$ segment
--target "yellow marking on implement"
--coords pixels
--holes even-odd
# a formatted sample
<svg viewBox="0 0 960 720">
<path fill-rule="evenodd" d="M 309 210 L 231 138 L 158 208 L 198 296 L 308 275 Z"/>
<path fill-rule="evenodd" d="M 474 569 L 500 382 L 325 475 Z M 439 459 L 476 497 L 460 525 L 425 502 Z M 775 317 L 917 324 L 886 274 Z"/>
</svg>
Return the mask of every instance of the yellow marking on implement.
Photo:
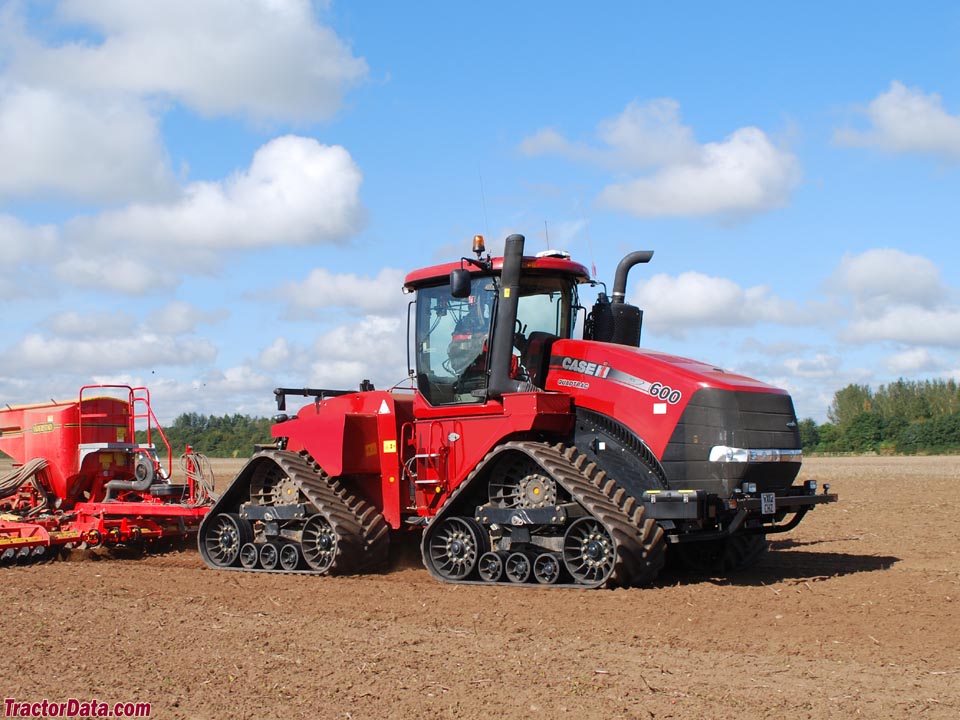
<svg viewBox="0 0 960 720">
<path fill-rule="evenodd" d="M 387 440 L 383 442 L 383 451 L 385 454 L 390 453 L 396 453 L 396 440 Z"/>
<path fill-rule="evenodd" d="M 503 287 L 503 297 L 505 298 L 509 298 L 510 296 L 510 289 L 509 287 L 505 287 L 504 289 Z"/>
<path fill-rule="evenodd" d="M 51 539 L 77 539 L 81 538 L 82 534 L 78 531 L 54 531 L 49 533 Z"/>
<path fill-rule="evenodd" d="M 395 483 L 396 479 L 395 476 L 390 476 L 389 479 L 389 483 Z"/>
<path fill-rule="evenodd" d="M 42 433 L 51 432 L 55 430 L 55 426 L 53 422 L 47 422 L 43 423 L 37 423 L 32 426 L 32 433 Z"/>
<path fill-rule="evenodd" d="M 34 536 L 32 537 L 14 537 L 0 538 L 0 546 L 4 545 L 23 544 L 32 542 L 36 543 L 42 539 L 39 537 Z"/>
</svg>

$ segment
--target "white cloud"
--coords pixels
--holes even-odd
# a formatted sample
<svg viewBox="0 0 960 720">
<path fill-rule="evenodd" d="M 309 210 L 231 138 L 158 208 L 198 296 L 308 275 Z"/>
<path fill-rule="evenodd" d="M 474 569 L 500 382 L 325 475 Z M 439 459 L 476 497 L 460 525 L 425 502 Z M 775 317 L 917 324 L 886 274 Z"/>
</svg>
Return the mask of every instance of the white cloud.
<svg viewBox="0 0 960 720">
<path fill-rule="evenodd" d="M 747 353 L 757 353 L 771 357 L 782 356 L 801 352 L 807 349 L 807 346 L 803 343 L 788 340 L 784 341 L 763 342 L 753 337 L 744 340 L 741 346 L 742 350 Z"/>
<path fill-rule="evenodd" d="M 281 337 L 275 339 L 270 345 L 262 350 L 259 355 L 257 361 L 260 366 L 266 369 L 271 370 L 282 368 L 288 368 L 292 365 L 291 361 L 294 351 L 287 339 Z"/>
<path fill-rule="evenodd" d="M 874 98 L 862 113 L 870 127 L 866 130 L 840 129 L 835 134 L 835 140 L 838 144 L 850 146 L 875 147 L 891 153 L 923 153 L 954 161 L 960 160 L 960 115 L 951 115 L 943 109 L 941 97 L 935 93 L 926 94 L 920 88 L 910 88 L 894 80 L 888 90 Z"/>
<path fill-rule="evenodd" d="M 127 337 L 135 331 L 136 321 L 132 315 L 119 310 L 108 310 L 82 313 L 75 311 L 69 311 L 57 314 L 48 318 L 44 325 L 54 334 L 61 337 L 93 339 L 97 338 L 101 339 Z"/>
<path fill-rule="evenodd" d="M 0 77 L 0 154 L 5 166 L 0 178 L 0 198 L 63 197 L 111 204 L 169 199 L 177 190 L 161 135 L 159 119 L 177 101 L 208 115 L 244 114 L 258 120 L 310 122 L 331 117 L 340 108 L 345 90 L 366 78 L 367 67 L 333 31 L 321 23 L 309 0 L 168 0 L 162 3 L 132 3 L 125 0 L 60 0 L 46 19 L 57 30 L 82 33 L 81 39 L 54 45 L 31 33 L 19 3 L 7 5 L 0 14 L 0 48 L 4 48 Z"/>
<path fill-rule="evenodd" d="M 153 408 L 162 423 L 168 423 L 181 414 L 192 412 L 218 415 L 238 413 L 261 417 L 268 417 L 277 411 L 272 390 L 277 386 L 275 378 L 262 372 L 248 362 L 225 368 L 208 368 L 189 379 L 180 379 L 151 375 L 149 381 Z M 132 384 L 142 384 L 141 380 Z"/>
<path fill-rule="evenodd" d="M 955 348 L 960 348 L 960 308 L 948 307 L 934 309 L 905 305 L 888 307 L 874 316 L 854 319 L 842 333 L 840 338 L 853 343 L 893 341 L 909 345 L 928 345 Z"/>
<path fill-rule="evenodd" d="M 640 282 L 631 295 L 630 302 L 644 309 L 644 324 L 651 332 L 679 336 L 694 327 L 748 327 L 760 322 L 793 323 L 804 321 L 802 313 L 791 303 L 772 295 L 769 287 L 763 285 L 745 289 L 730 279 L 713 277 L 691 271 L 675 277 L 664 274 L 659 274 Z"/>
<path fill-rule="evenodd" d="M 0 271 L 28 260 L 47 260 L 55 255 L 59 247 L 60 234 L 58 228 L 52 225 L 30 226 L 10 215 L 0 214 Z"/>
<path fill-rule="evenodd" d="M 317 338 L 313 349 L 310 382 L 318 387 L 355 387 L 364 378 L 371 379 L 380 387 L 397 382 L 406 377 L 406 351 L 405 326 L 401 319 L 367 316 L 354 323 L 339 326 Z"/>
<path fill-rule="evenodd" d="M 943 285 L 937 265 L 927 258 L 891 248 L 879 248 L 869 250 L 857 255 L 845 254 L 828 283 L 832 289 L 852 296 L 860 309 L 865 312 L 882 310 L 892 303 L 908 303 L 931 308 L 945 298 L 947 293 Z"/>
<path fill-rule="evenodd" d="M 920 347 L 908 349 L 887 357 L 883 361 L 883 365 L 892 373 L 900 375 L 910 375 L 925 372 L 938 371 L 945 367 L 942 361 L 932 355 L 928 349 Z"/>
<path fill-rule="evenodd" d="M 337 307 L 358 309 L 366 313 L 380 315 L 396 315 L 405 308 L 409 298 L 403 295 L 401 289 L 405 275 L 402 270 L 383 267 L 376 276 L 359 276 L 353 273 L 335 274 L 321 267 L 313 269 L 302 282 L 288 282 L 280 288 L 278 295 L 298 310 L 316 310 Z"/>
<path fill-rule="evenodd" d="M 84 96 L 47 88 L 16 86 L 4 88 L 0 83 L 0 155 L 3 159 L 3 171 L 0 175 L 0 196 L 25 197 L 57 195 L 86 200 L 118 202 L 136 198 L 169 196 L 175 188 L 156 122 L 141 102 L 127 97 L 94 95 Z"/>
<path fill-rule="evenodd" d="M 601 121 L 596 132 L 599 139 L 606 147 L 598 148 L 582 143 L 572 143 L 554 128 L 541 129 L 520 143 L 520 152 L 530 156 L 557 154 L 572 160 L 592 162 L 606 166 L 637 169 L 674 163 L 696 161 L 700 151 L 691 128 L 680 123 L 679 104 L 670 98 L 661 98 L 642 104 L 634 99 L 621 114 Z"/>
<path fill-rule="evenodd" d="M 293 245 L 333 243 L 341 241 L 357 231 L 364 220 L 359 195 L 362 174 L 346 150 L 339 146 L 322 145 L 313 138 L 284 136 L 270 141 L 256 152 L 249 169 L 220 182 L 194 182 L 185 187 L 179 201 L 163 204 L 136 204 L 122 209 L 72 221 L 66 228 L 68 235 L 80 242 L 94 242 L 103 247 L 124 247 L 133 243 L 144 249 L 175 246 L 183 253 L 262 247 L 282 244 Z"/>
<path fill-rule="evenodd" d="M 791 376 L 812 379 L 831 379 L 836 376 L 841 367 L 842 362 L 839 356 L 822 353 L 818 353 L 811 357 L 794 357 L 785 359 L 783 364 Z"/>
<path fill-rule="evenodd" d="M 101 253 L 81 246 L 73 245 L 73 252 L 54 265 L 54 272 L 61 282 L 78 288 L 95 291 L 110 291 L 131 295 L 140 295 L 174 288 L 180 283 L 179 278 L 171 274 L 159 272 L 156 267 L 147 257 L 139 258 L 128 256 L 130 250 L 117 252 Z"/>
<path fill-rule="evenodd" d="M 521 142 L 519 151 L 530 156 L 554 154 L 575 161 L 589 162 L 612 168 L 649 171 L 644 175 L 609 185 L 601 192 L 598 200 L 601 205 L 641 217 L 725 215 L 735 216 L 764 211 L 786 204 L 800 180 L 799 162 L 792 153 L 774 145 L 763 131 L 754 127 L 741 128 L 720 142 L 697 144 L 691 128 L 680 123 L 679 103 L 667 97 L 642 104 L 634 100 L 620 115 L 600 121 L 596 132 L 601 147 L 570 141 L 554 128 L 541 129 Z"/>
<path fill-rule="evenodd" d="M 680 123 L 679 103 L 669 98 L 661 98 L 642 104 L 635 100 L 620 115 L 601 121 L 598 127 L 598 136 L 622 161 L 633 167 L 644 167 L 697 161 L 700 151 L 691 128 Z"/>
<path fill-rule="evenodd" d="M 207 340 L 192 338 L 180 338 L 174 343 L 170 338 L 147 333 L 111 338 L 92 337 L 78 338 L 48 337 L 31 332 L 8 350 L 0 354 L 0 372 L 8 371 L 38 375 L 69 370 L 72 375 L 84 375 L 116 371 L 121 372 L 134 368 L 148 368 L 162 365 L 179 366 L 212 362 L 216 356 L 216 348 Z"/>
<path fill-rule="evenodd" d="M 579 148 L 571 143 L 559 132 L 553 128 L 542 128 L 529 137 L 523 139 L 519 146 L 520 153 L 530 156 L 556 154 L 575 159 L 584 159 L 582 146 Z M 590 155 L 588 150 L 586 154 Z"/>
<path fill-rule="evenodd" d="M 132 3 L 127 0 L 61 0 L 57 14 L 69 23 L 92 29 L 103 37 L 99 42 L 70 42 L 51 48 L 32 38 L 17 40 L 9 73 L 29 83 L 51 87 L 69 88 L 84 93 L 102 91 L 171 97 L 207 115 L 243 113 L 255 118 L 307 121 L 330 118 L 340 107 L 345 90 L 363 80 L 368 73 L 365 61 L 352 55 L 349 46 L 330 29 L 319 22 L 310 0 L 170 0 L 159 3 Z"/>
<path fill-rule="evenodd" d="M 155 332 L 171 335 L 179 335 L 193 332 L 198 324 L 214 324 L 227 317 L 228 311 L 223 308 L 212 311 L 205 311 L 183 301 L 173 301 L 153 312 L 147 317 L 146 326 Z"/>
<path fill-rule="evenodd" d="M 840 332 L 840 339 L 850 343 L 893 342 L 915 346 L 960 347 L 960 309 L 952 299 L 952 291 L 943 283 L 939 267 L 927 258 L 888 248 L 878 248 L 856 255 L 845 255 L 826 285 L 849 306 L 849 324 Z M 909 356 L 903 355 L 893 363 L 910 362 Z"/>
<path fill-rule="evenodd" d="M 763 211 L 785 205 L 800 179 L 799 163 L 792 154 L 773 145 L 765 134 L 757 128 L 741 128 L 722 142 L 704 144 L 698 162 L 665 166 L 650 176 L 608 186 L 600 193 L 599 202 L 603 205 L 641 217 L 676 216 L 699 216 L 715 214 L 745 214 Z"/>
</svg>

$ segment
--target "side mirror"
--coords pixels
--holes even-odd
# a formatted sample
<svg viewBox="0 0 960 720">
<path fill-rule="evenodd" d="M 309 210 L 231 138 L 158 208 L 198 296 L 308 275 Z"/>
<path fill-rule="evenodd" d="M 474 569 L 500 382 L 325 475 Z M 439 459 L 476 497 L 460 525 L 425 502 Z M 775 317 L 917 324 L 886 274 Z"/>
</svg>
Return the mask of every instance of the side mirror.
<svg viewBox="0 0 960 720">
<path fill-rule="evenodd" d="M 457 298 L 466 298 L 470 296 L 472 288 L 470 272 L 463 268 L 451 270 L 450 277 L 450 289 L 452 297 Z"/>
</svg>

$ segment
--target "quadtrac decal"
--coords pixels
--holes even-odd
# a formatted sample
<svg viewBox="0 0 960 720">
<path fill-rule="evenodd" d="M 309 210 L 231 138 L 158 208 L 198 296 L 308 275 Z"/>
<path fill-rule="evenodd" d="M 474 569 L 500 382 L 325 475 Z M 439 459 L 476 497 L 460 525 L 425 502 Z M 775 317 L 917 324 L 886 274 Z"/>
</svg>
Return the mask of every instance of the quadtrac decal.
<svg viewBox="0 0 960 720">
<path fill-rule="evenodd" d="M 679 403 L 683 396 L 681 391 L 659 381 L 648 381 L 607 365 L 564 356 L 551 358 L 551 366 L 558 366 L 565 371 L 609 380 L 635 388 L 657 399 L 672 405 Z M 559 386 L 589 389 L 589 383 L 578 381 L 560 379 L 556 381 Z"/>
</svg>

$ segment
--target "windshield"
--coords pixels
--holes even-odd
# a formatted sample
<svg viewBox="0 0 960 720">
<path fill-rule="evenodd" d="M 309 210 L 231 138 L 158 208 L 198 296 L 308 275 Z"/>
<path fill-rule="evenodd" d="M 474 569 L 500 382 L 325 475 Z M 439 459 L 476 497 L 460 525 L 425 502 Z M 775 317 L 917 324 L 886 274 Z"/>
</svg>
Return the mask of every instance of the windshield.
<svg viewBox="0 0 960 720">
<path fill-rule="evenodd" d="M 438 405 L 484 402 L 488 380 L 488 350 L 496 304 L 496 288 L 491 277 L 476 277 L 472 279 L 470 296 L 454 299 L 447 284 L 418 290 L 416 332 L 417 387 L 429 404 Z M 568 279 L 554 276 L 530 276 L 522 278 L 510 377 L 542 388 L 545 378 L 545 363 L 549 361 L 549 349 L 555 339 L 570 337 L 575 299 L 575 284 Z"/>
</svg>

